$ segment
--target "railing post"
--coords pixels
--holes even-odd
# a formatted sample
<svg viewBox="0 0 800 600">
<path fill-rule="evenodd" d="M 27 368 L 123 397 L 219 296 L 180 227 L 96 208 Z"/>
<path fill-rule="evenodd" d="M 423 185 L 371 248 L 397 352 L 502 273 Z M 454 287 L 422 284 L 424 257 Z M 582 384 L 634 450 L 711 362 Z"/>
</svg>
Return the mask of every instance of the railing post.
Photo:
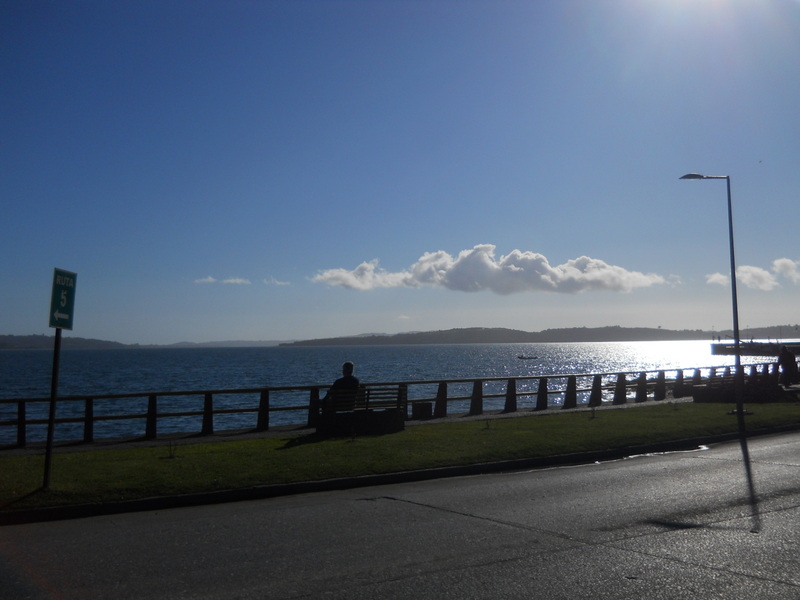
<svg viewBox="0 0 800 600">
<path fill-rule="evenodd" d="M 623 404 L 627 402 L 627 386 L 626 377 L 624 373 L 619 373 L 617 376 L 614 395 L 613 404 Z"/>
<path fill-rule="evenodd" d="M 319 388 L 312 388 L 310 392 L 309 406 L 307 418 L 307 426 L 310 428 L 316 427 L 318 422 L 320 407 L 320 397 Z"/>
<path fill-rule="evenodd" d="M 508 379 L 505 400 L 504 413 L 512 412 L 517 412 L 517 398 L 516 379 L 512 379 Z"/>
<path fill-rule="evenodd" d="M 684 374 L 682 368 L 677 371 L 675 382 L 673 388 L 673 398 L 681 398 L 685 396 Z"/>
<path fill-rule="evenodd" d="M 26 419 L 27 421 L 26 412 L 26 404 L 23 400 L 18 402 L 17 419 L 17 447 L 26 447 Z"/>
<path fill-rule="evenodd" d="M 267 431 L 269 428 L 270 414 L 269 406 L 270 402 L 269 391 L 263 389 L 260 393 L 259 405 L 256 430 L 260 432 Z"/>
<path fill-rule="evenodd" d="M 666 380 L 664 371 L 659 371 L 657 377 L 654 393 L 654 400 L 664 400 L 666 397 Z"/>
<path fill-rule="evenodd" d="M 731 375 L 731 370 L 730 366 L 726 366 L 723 372 L 723 376 L 726 377 L 730 377 Z"/>
<path fill-rule="evenodd" d="M 145 435 L 146 439 L 156 439 L 157 435 L 157 395 L 150 395 L 148 398 L 148 406 L 146 420 L 146 428 Z"/>
<path fill-rule="evenodd" d="M 204 393 L 204 399 L 203 418 L 201 435 L 212 435 L 214 430 L 213 421 L 213 395 L 210 393 Z"/>
<path fill-rule="evenodd" d="M 480 379 L 473 382 L 473 388 L 471 398 L 469 415 L 479 415 L 483 414 L 483 383 Z"/>
<path fill-rule="evenodd" d="M 700 369 L 695 369 L 694 372 L 692 380 L 692 386 L 702 385 L 702 375 Z"/>
<path fill-rule="evenodd" d="M 635 401 L 638 403 L 643 402 L 647 400 L 647 380 L 645 372 L 641 372 L 637 380 L 637 384 Z"/>
<path fill-rule="evenodd" d="M 593 380 L 592 387 L 588 403 L 590 407 L 596 407 L 602 405 L 602 375 L 598 374 L 593 376 Z"/>
<path fill-rule="evenodd" d="M 447 416 L 447 397 L 448 389 L 447 382 L 440 382 L 438 386 L 434 409 L 434 418 L 443 418 Z"/>
<path fill-rule="evenodd" d="M 84 417 L 84 443 L 93 443 L 94 433 L 93 428 L 94 422 L 93 405 L 94 407 L 93 398 L 85 398 Z"/>
<path fill-rule="evenodd" d="M 537 395 L 536 410 L 546 410 L 548 407 L 548 378 L 544 377 L 541 377 L 538 382 Z"/>
<path fill-rule="evenodd" d="M 575 375 L 570 375 L 567 379 L 567 385 L 564 397 L 564 400 L 562 408 L 567 409 L 576 408 L 577 404 L 577 380 Z"/>
<path fill-rule="evenodd" d="M 406 420 L 408 419 L 408 387 L 406 383 L 401 383 L 398 387 L 398 403 L 401 409 L 403 415 L 403 419 Z"/>
</svg>

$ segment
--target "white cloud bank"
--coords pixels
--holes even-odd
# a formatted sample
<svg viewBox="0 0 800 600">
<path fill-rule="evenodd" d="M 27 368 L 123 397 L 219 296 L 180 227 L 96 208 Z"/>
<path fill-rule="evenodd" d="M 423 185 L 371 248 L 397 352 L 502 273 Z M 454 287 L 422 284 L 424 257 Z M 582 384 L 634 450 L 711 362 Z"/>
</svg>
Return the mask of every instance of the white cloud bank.
<svg viewBox="0 0 800 600">
<path fill-rule="evenodd" d="M 781 286 L 778 277 L 782 277 L 796 284 L 800 283 L 800 261 L 796 261 L 786 258 L 782 258 L 772 261 L 772 272 L 762 268 L 753 266 L 741 266 L 736 268 L 736 274 L 737 282 L 749 288 L 765 291 L 769 291 Z M 721 273 L 714 273 L 706 276 L 707 284 L 729 285 L 730 280 L 729 276 Z"/>
<path fill-rule="evenodd" d="M 636 288 L 667 283 L 661 275 L 631 271 L 585 256 L 570 260 L 561 265 L 551 266 L 544 255 L 527 251 L 514 250 L 496 260 L 494 244 L 483 244 L 460 252 L 456 258 L 444 251 L 425 253 L 408 270 L 394 273 L 380 268 L 378 260 L 363 263 L 352 270 L 339 268 L 320 271 L 311 281 L 358 290 L 368 290 L 378 288 L 433 286 L 458 291 L 473 292 L 487 290 L 502 295 L 524 292 L 545 291 L 564 293 L 578 293 L 588 291 L 606 291 L 629 292 Z"/>
<path fill-rule="evenodd" d="M 218 280 L 213 277 L 209 276 L 204 278 L 194 280 L 196 284 L 211 284 L 218 283 L 232 285 L 250 285 L 251 281 L 247 279 L 241 278 L 230 278 L 222 280 Z"/>
</svg>

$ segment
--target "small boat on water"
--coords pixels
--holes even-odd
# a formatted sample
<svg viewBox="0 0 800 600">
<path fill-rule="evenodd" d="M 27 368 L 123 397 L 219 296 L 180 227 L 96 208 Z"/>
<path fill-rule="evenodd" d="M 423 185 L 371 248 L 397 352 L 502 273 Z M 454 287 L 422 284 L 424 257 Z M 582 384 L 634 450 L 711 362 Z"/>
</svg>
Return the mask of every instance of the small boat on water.
<svg viewBox="0 0 800 600">
<path fill-rule="evenodd" d="M 531 360 L 538 359 L 538 356 L 534 356 L 518 355 L 518 359 L 523 360 Z"/>
</svg>

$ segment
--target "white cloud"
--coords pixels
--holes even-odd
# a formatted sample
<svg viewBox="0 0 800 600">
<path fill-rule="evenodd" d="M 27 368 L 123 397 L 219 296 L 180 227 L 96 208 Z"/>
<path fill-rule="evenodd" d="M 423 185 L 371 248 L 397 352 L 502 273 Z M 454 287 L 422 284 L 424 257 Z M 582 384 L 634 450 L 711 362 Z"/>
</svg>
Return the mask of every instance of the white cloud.
<svg viewBox="0 0 800 600">
<path fill-rule="evenodd" d="M 195 283 L 200 284 L 213 284 L 218 283 L 225 284 L 244 285 L 248 285 L 252 283 L 248 280 L 243 278 L 230 278 L 222 280 L 221 281 L 211 276 L 195 280 Z"/>
<path fill-rule="evenodd" d="M 376 288 L 399 287 L 417 287 L 410 273 L 405 272 L 399 273 L 391 273 L 379 268 L 377 259 L 361 264 L 352 271 L 340 268 L 322 271 L 311 279 L 315 282 L 322 282 L 332 286 L 338 286 L 358 290 L 367 290 Z"/>
<path fill-rule="evenodd" d="M 751 266 L 744 266 L 736 268 L 737 281 L 750 288 L 765 291 L 769 291 L 780 285 L 774 276 L 766 270 L 759 267 Z"/>
<path fill-rule="evenodd" d="M 772 270 L 777 274 L 789 280 L 794 283 L 800 283 L 800 261 L 796 261 L 786 258 L 780 258 L 773 261 Z"/>
<path fill-rule="evenodd" d="M 275 277 L 270 277 L 269 279 L 265 279 L 264 278 L 263 283 L 267 285 L 288 286 L 292 284 L 289 282 L 280 281 L 274 278 Z"/>
<path fill-rule="evenodd" d="M 780 286 L 775 276 L 770 273 L 766 270 L 759 267 L 751 266 L 741 266 L 736 269 L 737 283 L 752 289 L 764 291 L 769 291 Z M 714 273 L 706 276 L 706 282 L 709 284 L 716 284 L 726 286 L 731 282 L 729 276 L 719 273 Z"/>
<path fill-rule="evenodd" d="M 659 275 L 631 271 L 585 256 L 570 260 L 561 265 L 551 266 L 544 255 L 516 250 L 495 259 L 495 245 L 484 244 L 460 252 L 456 258 L 444 251 L 424 253 L 408 270 L 394 273 L 380 268 L 377 260 L 363 263 L 351 271 L 341 268 L 320 271 L 311 281 L 358 290 L 368 290 L 376 288 L 435 286 L 457 291 L 470 292 L 488 290 L 501 295 L 535 291 L 548 291 L 566 293 L 603 290 L 608 291 L 629 292 L 636 288 L 666 283 L 665 278 Z"/>
<path fill-rule="evenodd" d="M 730 280 L 728 276 L 721 273 L 715 273 L 706 275 L 706 284 L 713 284 L 727 286 Z"/>
</svg>

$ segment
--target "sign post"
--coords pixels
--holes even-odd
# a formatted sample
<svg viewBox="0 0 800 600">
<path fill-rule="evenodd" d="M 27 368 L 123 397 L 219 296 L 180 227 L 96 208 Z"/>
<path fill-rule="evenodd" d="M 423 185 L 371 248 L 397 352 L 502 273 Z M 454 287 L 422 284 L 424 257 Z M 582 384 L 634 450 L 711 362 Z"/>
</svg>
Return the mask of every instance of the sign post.
<svg viewBox="0 0 800 600">
<path fill-rule="evenodd" d="M 58 382 L 61 340 L 62 329 L 72 330 L 73 324 L 74 303 L 77 274 L 59 269 L 55 269 L 54 273 L 50 309 L 49 326 L 56 329 L 54 347 L 48 427 L 45 460 L 43 487 L 46 491 L 49 487 L 56 414 L 56 404 L 58 392 Z"/>
</svg>

